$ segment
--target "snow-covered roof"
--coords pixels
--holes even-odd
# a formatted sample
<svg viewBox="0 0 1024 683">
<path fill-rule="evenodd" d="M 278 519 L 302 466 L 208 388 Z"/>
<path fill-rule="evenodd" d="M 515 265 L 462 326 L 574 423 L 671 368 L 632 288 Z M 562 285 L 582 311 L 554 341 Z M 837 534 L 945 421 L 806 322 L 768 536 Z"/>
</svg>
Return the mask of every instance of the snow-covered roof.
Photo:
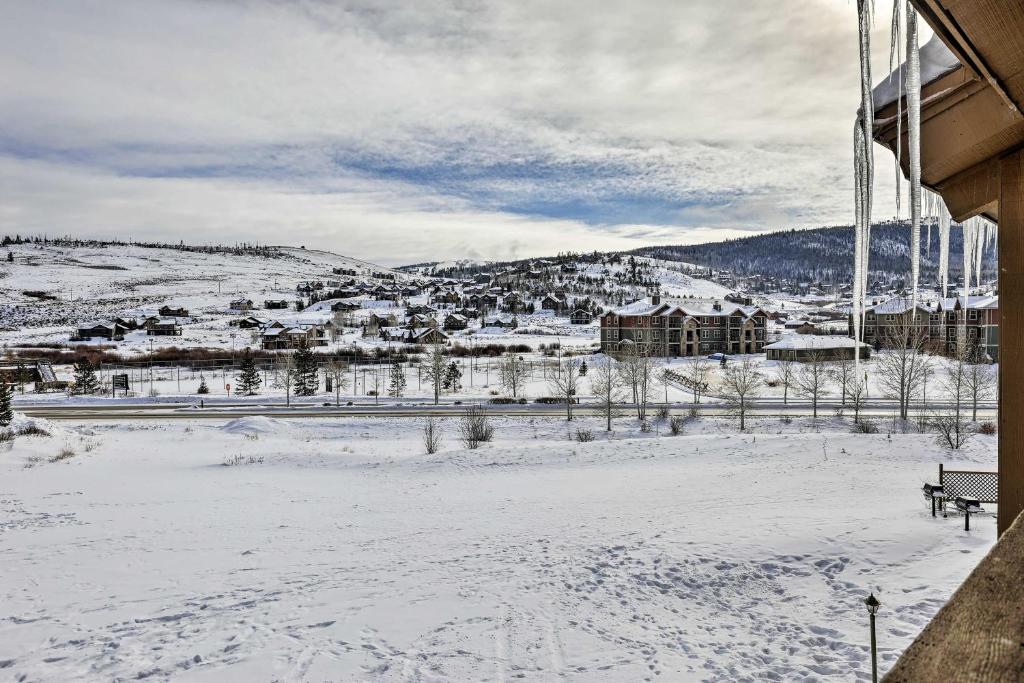
<svg viewBox="0 0 1024 683">
<path fill-rule="evenodd" d="M 899 314 L 908 312 L 912 307 L 912 297 L 895 297 L 888 300 L 866 308 L 866 310 L 879 314 Z M 920 300 L 917 303 L 917 309 L 931 312 L 932 307 L 925 302 Z"/>
<path fill-rule="evenodd" d="M 920 80 L 922 87 L 961 66 L 956 57 L 936 34 L 920 49 Z M 906 74 L 907 66 L 905 62 L 897 69 L 880 82 L 873 90 L 874 108 L 878 110 L 895 101 L 903 94 L 902 90 L 906 82 Z"/>
<path fill-rule="evenodd" d="M 828 350 L 846 348 L 853 348 L 857 342 L 852 338 L 835 335 L 804 335 L 795 334 L 783 336 L 779 341 L 764 346 L 764 349 L 783 350 Z M 860 342 L 861 348 L 869 347 L 866 343 Z"/>
<path fill-rule="evenodd" d="M 998 309 L 998 295 L 977 295 L 979 296 L 959 297 L 955 297 L 940 299 L 940 305 L 943 310 L 953 310 L 958 302 L 960 302 L 962 308 L 977 309 Z"/>
<path fill-rule="evenodd" d="M 691 299 L 673 299 L 663 298 L 659 304 L 653 304 L 650 298 L 644 298 L 614 310 L 614 315 L 621 316 L 634 316 L 651 315 L 661 310 L 660 315 L 670 315 L 677 311 L 689 316 L 724 316 L 731 315 L 737 312 L 748 318 L 763 309 L 757 306 L 740 306 L 730 302 L 706 301 Z"/>
</svg>

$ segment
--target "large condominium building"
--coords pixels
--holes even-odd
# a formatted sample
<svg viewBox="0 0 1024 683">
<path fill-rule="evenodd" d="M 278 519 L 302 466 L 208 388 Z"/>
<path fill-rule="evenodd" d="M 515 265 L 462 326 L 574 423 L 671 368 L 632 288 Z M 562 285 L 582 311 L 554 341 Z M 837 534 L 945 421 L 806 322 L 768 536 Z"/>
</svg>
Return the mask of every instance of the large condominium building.
<svg viewBox="0 0 1024 683">
<path fill-rule="evenodd" d="M 935 301 L 919 301 L 915 312 L 911 314 L 912 302 L 909 297 L 898 297 L 880 303 L 874 302 L 865 310 L 863 340 L 877 349 L 902 344 L 920 344 L 935 351 L 948 354 L 955 353 L 960 335 L 964 335 L 969 345 L 978 347 L 994 360 L 998 360 L 999 334 L 999 320 L 998 297 L 988 295 L 939 299 Z M 853 320 L 851 315 L 849 326 L 853 336 Z"/>
<path fill-rule="evenodd" d="M 652 355 L 663 356 L 691 356 L 712 352 L 741 353 L 760 353 L 766 341 L 767 313 L 757 306 L 740 306 L 726 302 L 710 302 L 684 299 L 663 301 L 660 296 L 654 295 L 602 315 L 600 321 L 602 351 L 612 354 L 620 352 L 633 345 Z"/>
</svg>

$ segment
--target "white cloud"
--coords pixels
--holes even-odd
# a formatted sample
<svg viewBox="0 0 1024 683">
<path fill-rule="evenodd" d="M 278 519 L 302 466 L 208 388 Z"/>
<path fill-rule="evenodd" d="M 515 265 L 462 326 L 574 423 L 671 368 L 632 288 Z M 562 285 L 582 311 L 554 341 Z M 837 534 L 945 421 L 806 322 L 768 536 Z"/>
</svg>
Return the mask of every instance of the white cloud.
<svg viewBox="0 0 1024 683">
<path fill-rule="evenodd" d="M 298 242 L 392 262 L 477 254 L 489 257 L 724 237 L 751 230 L 848 223 L 852 216 L 851 129 L 858 91 L 853 4 L 828 0 L 753 3 L 738 0 L 603 2 L 597 0 L 467 3 L 451 0 L 411 2 L 233 2 L 84 0 L 12 3 L 0 28 L 0 151 L 5 182 L 0 211 L 4 231 L 150 236 L 193 241 L 254 239 Z M 597 202 L 586 223 L 556 214 L 524 216 L 522 207 L 538 200 L 552 203 Z M 880 215 L 891 211 L 889 161 L 879 149 Z M 653 202 L 667 205 L 671 218 L 649 226 L 642 205 Z M 615 202 L 614 218 L 600 220 L 601 202 Z M 466 172 L 453 180 L 445 169 Z"/>
</svg>

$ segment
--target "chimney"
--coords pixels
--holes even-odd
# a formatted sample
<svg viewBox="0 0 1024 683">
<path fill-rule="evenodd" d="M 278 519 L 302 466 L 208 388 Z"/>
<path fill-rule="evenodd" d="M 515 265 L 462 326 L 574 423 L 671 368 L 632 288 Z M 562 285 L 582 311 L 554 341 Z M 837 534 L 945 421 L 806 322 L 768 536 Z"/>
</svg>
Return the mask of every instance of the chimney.
<svg viewBox="0 0 1024 683">
<path fill-rule="evenodd" d="M 653 292 L 650 297 L 652 305 L 658 305 L 661 303 L 661 299 L 660 292 Z"/>
<path fill-rule="evenodd" d="M 722 307 L 720 302 L 716 301 L 713 305 L 713 309 L 716 311 L 721 311 Z"/>
</svg>

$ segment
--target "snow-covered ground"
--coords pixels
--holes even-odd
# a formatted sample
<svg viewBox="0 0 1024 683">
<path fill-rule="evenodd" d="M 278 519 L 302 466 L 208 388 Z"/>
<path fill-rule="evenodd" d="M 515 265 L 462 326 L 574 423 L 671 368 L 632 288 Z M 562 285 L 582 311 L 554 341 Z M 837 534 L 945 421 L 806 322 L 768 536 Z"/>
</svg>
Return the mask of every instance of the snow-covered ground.
<svg viewBox="0 0 1024 683">
<path fill-rule="evenodd" d="M 424 456 L 415 419 L 285 420 L 242 418 L 226 424 L 187 421 L 52 428 L 54 437 L 19 437 L 0 451 L 0 679 L 43 681 L 135 679 L 232 681 L 305 680 L 447 681 L 868 680 L 867 618 L 861 602 L 870 589 L 881 595 L 879 643 L 882 669 L 886 670 L 989 548 L 995 537 L 994 519 L 981 515 L 966 534 L 959 519 L 932 519 L 920 494 L 921 481 L 935 479 L 938 463 L 994 469 L 995 438 L 979 436 L 954 458 L 936 447 L 931 435 L 854 435 L 844 422 L 757 421 L 751 434 L 737 435 L 732 421 L 696 420 L 679 437 L 638 433 L 625 418 L 609 440 L 593 419 L 574 426 L 555 418 L 496 421 L 497 440 L 475 451 L 461 450 L 454 418 L 444 421 L 445 450 Z M 580 425 L 594 429 L 596 441 L 578 444 L 569 438 Z"/>
</svg>

